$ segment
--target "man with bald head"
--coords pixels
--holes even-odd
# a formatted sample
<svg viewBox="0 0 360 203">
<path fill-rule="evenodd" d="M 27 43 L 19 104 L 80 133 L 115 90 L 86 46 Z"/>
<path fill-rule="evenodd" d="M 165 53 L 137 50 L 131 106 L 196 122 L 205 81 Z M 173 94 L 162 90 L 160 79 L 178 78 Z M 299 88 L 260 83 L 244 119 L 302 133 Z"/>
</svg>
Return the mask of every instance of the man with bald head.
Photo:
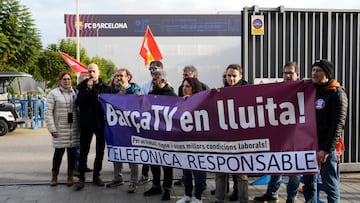
<svg viewBox="0 0 360 203">
<path fill-rule="evenodd" d="M 98 65 L 94 63 L 88 64 L 88 74 L 89 78 L 84 80 L 77 86 L 78 92 L 76 103 L 80 110 L 80 150 L 79 165 L 78 169 L 80 173 L 79 177 L 79 181 L 76 185 L 76 190 L 80 190 L 83 189 L 85 181 L 85 175 L 87 163 L 87 159 L 90 148 L 92 137 L 95 133 L 96 139 L 96 152 L 94 164 L 93 177 L 93 184 L 99 186 L 104 186 L 104 182 L 100 179 L 100 172 L 102 168 L 102 165 L 105 147 L 104 127 L 105 123 L 103 110 L 102 110 L 100 102 L 98 98 L 100 93 L 111 93 L 111 88 L 105 84 L 103 82 L 99 77 L 100 73 Z"/>
</svg>

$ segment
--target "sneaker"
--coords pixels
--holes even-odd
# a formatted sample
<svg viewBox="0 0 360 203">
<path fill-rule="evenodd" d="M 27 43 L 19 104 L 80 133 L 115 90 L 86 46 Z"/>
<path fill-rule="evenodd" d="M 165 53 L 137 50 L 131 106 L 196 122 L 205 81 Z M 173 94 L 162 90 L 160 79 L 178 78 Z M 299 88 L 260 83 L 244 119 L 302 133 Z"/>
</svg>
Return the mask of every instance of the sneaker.
<svg viewBox="0 0 360 203">
<path fill-rule="evenodd" d="M 137 189 L 137 186 L 134 184 L 130 184 L 128 189 L 127 192 L 130 193 L 135 193 Z"/>
<path fill-rule="evenodd" d="M 185 196 L 181 199 L 175 202 L 178 203 L 190 203 L 192 200 L 192 198 L 188 196 L 184 195 Z"/>
<path fill-rule="evenodd" d="M 239 199 L 238 194 L 238 193 L 234 191 L 229 197 L 229 201 L 237 201 Z"/>
<path fill-rule="evenodd" d="M 161 198 L 162 201 L 166 201 L 171 199 L 170 191 L 168 190 L 164 190 L 164 192 L 162 196 L 162 200 Z"/>
<path fill-rule="evenodd" d="M 264 196 L 259 196 L 254 198 L 255 201 L 260 202 L 266 202 L 271 203 L 278 202 L 278 199 L 274 197 L 270 196 L 269 196 L 266 194 L 262 195 Z"/>
<path fill-rule="evenodd" d="M 138 185 L 142 185 L 147 183 L 150 182 L 150 178 L 145 176 L 142 176 L 138 182 Z"/>
<path fill-rule="evenodd" d="M 196 199 L 198 198 L 193 198 L 191 202 L 189 203 L 202 203 L 202 200 Z"/>
<path fill-rule="evenodd" d="M 124 184 L 124 182 L 122 178 L 118 178 L 120 179 L 114 179 L 110 182 L 106 184 L 106 187 L 109 188 L 116 187 Z"/>
<path fill-rule="evenodd" d="M 101 178 L 99 177 L 93 179 L 93 184 L 97 186 L 102 187 L 105 185 Z"/>
<path fill-rule="evenodd" d="M 176 186 L 182 186 L 183 184 L 183 183 L 182 179 L 180 179 L 174 182 L 175 187 Z"/>
<path fill-rule="evenodd" d="M 162 194 L 162 191 L 160 187 L 159 188 L 151 187 L 148 191 L 144 192 L 144 196 L 149 196 L 158 195 Z"/>
</svg>

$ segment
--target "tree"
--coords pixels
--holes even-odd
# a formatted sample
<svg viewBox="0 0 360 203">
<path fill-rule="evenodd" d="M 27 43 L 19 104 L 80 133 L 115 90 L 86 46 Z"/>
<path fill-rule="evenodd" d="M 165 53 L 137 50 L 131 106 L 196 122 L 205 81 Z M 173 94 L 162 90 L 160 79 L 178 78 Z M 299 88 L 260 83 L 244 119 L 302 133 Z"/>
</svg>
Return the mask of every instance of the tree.
<svg viewBox="0 0 360 203">
<path fill-rule="evenodd" d="M 34 21 L 31 14 L 28 9 L 28 8 L 20 4 L 18 0 L 1 0 L 0 3 L 0 70 L 14 70 L 28 72 L 27 69 L 35 67 L 41 48 L 41 44 L 39 35 L 37 30 L 34 26 Z"/>
<path fill-rule="evenodd" d="M 39 68 L 32 70 L 31 71 L 34 77 L 38 81 L 44 81 L 47 88 L 51 88 L 57 85 L 58 80 L 58 76 L 60 72 L 67 71 L 71 73 L 73 77 L 73 85 L 76 86 L 76 75 L 65 62 L 59 53 L 59 51 L 66 53 L 74 58 L 76 54 L 76 42 L 73 40 L 67 39 L 63 39 L 57 44 L 50 44 L 46 49 L 41 52 L 37 65 Z M 92 62 L 97 63 L 101 72 L 101 78 L 108 84 L 111 79 L 111 75 L 115 74 L 116 67 L 112 62 L 102 58 L 95 57 L 91 59 L 87 56 L 86 50 L 82 48 L 80 51 L 81 64 L 87 65 Z"/>
</svg>

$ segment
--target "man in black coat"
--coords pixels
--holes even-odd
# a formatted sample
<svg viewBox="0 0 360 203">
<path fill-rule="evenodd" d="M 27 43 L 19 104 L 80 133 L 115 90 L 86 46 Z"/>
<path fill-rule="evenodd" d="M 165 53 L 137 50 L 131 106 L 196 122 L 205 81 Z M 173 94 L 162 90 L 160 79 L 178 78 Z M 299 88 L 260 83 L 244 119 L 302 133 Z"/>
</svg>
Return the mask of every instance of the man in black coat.
<svg viewBox="0 0 360 203">
<path fill-rule="evenodd" d="M 167 79 L 166 74 L 163 70 L 159 70 L 152 73 L 152 91 L 148 93 L 151 94 L 156 95 L 177 96 L 172 87 L 167 83 Z M 153 177 L 153 184 L 151 188 L 143 194 L 145 195 L 143 196 L 150 196 L 155 195 L 162 194 L 162 191 L 160 182 L 161 170 L 160 166 L 151 166 L 151 170 Z M 167 167 L 163 166 L 164 177 L 163 180 L 163 186 L 164 192 L 162 196 L 162 200 L 170 200 L 170 190 L 172 186 L 173 176 L 173 170 L 171 167 Z"/>
<path fill-rule="evenodd" d="M 79 181 L 76 185 L 76 190 L 80 190 L 83 189 L 85 180 L 85 175 L 87 163 L 87 159 L 93 134 L 95 134 L 96 138 L 96 154 L 94 163 L 93 180 L 94 185 L 100 186 L 104 186 L 104 182 L 100 179 L 100 172 L 102 168 L 102 165 L 105 147 L 104 126 L 105 126 L 104 113 L 101 107 L 99 99 L 99 94 L 104 93 L 111 93 L 111 88 L 102 82 L 102 81 L 99 77 L 100 72 L 97 64 L 92 63 L 88 66 L 88 70 L 89 78 L 81 82 L 77 87 L 78 91 L 76 102 L 80 110 L 80 143 L 79 170 L 80 174 L 79 177 Z"/>
<path fill-rule="evenodd" d="M 317 153 L 317 160 L 320 165 L 320 172 L 322 183 L 322 189 L 327 195 L 327 202 L 331 203 L 333 202 L 340 203 L 340 168 L 338 164 L 339 156 L 336 149 L 346 122 L 348 107 L 348 99 L 343 87 L 334 78 L 334 65 L 329 61 L 325 59 L 320 60 L 316 60 L 312 66 L 312 81 L 316 87 L 316 99 L 315 103 L 317 127 L 318 144 L 319 150 Z M 317 198 L 317 184 L 315 175 L 304 175 L 304 194 L 306 202 L 316 202 Z"/>
</svg>

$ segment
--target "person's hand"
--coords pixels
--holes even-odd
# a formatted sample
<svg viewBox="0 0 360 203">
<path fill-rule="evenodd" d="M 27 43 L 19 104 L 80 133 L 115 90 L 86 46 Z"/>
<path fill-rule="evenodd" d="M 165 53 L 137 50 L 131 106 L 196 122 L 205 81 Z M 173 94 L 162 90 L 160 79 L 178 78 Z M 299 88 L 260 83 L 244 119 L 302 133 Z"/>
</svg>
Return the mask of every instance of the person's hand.
<svg viewBox="0 0 360 203">
<path fill-rule="evenodd" d="M 303 80 L 305 84 L 310 83 L 312 83 L 313 82 L 311 78 L 304 78 L 301 80 Z"/>
<path fill-rule="evenodd" d="M 325 163 L 329 155 L 330 154 L 322 150 L 318 152 L 317 153 L 317 159 L 318 163 Z"/>
<path fill-rule="evenodd" d="M 53 138 L 57 138 L 58 136 L 58 132 L 51 132 L 51 134 Z"/>
<path fill-rule="evenodd" d="M 183 98 L 185 100 L 191 95 L 184 95 Z"/>
<path fill-rule="evenodd" d="M 95 81 L 91 78 L 90 78 L 87 83 L 87 87 L 88 89 L 92 89 L 94 82 Z"/>
</svg>

